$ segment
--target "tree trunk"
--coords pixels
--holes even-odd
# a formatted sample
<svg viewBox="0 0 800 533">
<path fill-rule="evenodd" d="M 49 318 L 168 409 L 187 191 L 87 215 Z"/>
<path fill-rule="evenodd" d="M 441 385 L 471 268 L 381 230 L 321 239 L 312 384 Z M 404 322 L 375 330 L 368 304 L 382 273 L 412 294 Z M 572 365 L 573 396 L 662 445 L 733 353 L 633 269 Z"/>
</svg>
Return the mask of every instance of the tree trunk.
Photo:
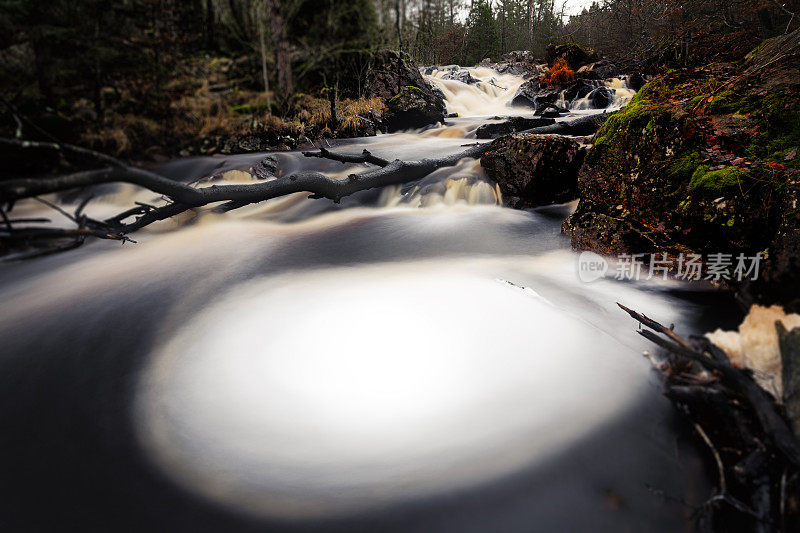
<svg viewBox="0 0 800 533">
<path fill-rule="evenodd" d="M 260 47 L 263 79 L 267 108 L 267 112 L 270 117 L 272 115 L 270 94 L 269 93 L 269 83 L 267 65 L 267 60 L 265 38 L 265 30 L 262 17 L 259 15 L 259 25 L 258 23 L 259 31 Z"/>
<path fill-rule="evenodd" d="M 213 51 L 215 42 L 214 33 L 214 10 L 212 0 L 205 0 L 205 30 L 206 48 Z"/>
<path fill-rule="evenodd" d="M 268 16 L 270 20 L 270 26 L 275 53 L 278 96 L 284 109 L 288 107 L 294 92 L 291 65 L 290 49 L 284 19 L 277 0 L 267 0 L 266 4 Z"/>
</svg>

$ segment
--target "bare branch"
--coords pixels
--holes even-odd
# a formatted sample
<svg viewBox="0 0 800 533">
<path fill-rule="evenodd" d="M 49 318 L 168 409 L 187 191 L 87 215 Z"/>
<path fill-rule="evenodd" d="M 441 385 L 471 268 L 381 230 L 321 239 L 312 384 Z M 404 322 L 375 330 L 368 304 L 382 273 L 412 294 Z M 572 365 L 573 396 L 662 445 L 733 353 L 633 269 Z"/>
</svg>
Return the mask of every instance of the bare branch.
<svg viewBox="0 0 800 533">
<path fill-rule="evenodd" d="M 301 152 L 307 157 L 312 157 L 325 158 L 346 163 L 368 163 L 383 167 L 388 165 L 389 161 L 375 156 L 365 148 L 360 155 L 341 154 L 332 152 L 322 146 L 318 152 L 307 151 Z"/>
</svg>

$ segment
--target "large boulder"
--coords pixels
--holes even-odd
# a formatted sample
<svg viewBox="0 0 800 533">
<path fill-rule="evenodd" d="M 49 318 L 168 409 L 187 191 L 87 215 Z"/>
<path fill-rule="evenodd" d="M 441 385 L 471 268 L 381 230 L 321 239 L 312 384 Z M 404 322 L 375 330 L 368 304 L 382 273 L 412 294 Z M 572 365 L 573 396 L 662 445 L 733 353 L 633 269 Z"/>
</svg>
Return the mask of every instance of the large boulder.
<svg viewBox="0 0 800 533">
<path fill-rule="evenodd" d="M 415 86 L 405 86 L 397 95 L 387 100 L 387 109 L 382 117 L 389 132 L 414 128 L 418 128 L 444 121 L 445 107 L 441 99 L 430 91 L 425 91 Z"/>
<path fill-rule="evenodd" d="M 568 43 L 564 44 L 556 45 L 551 44 L 546 47 L 546 60 L 548 64 L 552 66 L 558 58 L 564 59 L 572 70 L 576 70 L 583 65 L 597 61 L 600 59 L 598 55 L 594 50 L 582 47 L 575 43 Z"/>
<path fill-rule="evenodd" d="M 577 197 L 577 176 L 583 161 L 584 149 L 573 139 L 556 135 L 542 136 L 525 133 L 515 133 L 494 140 L 487 151 L 481 159 L 481 164 L 489 178 L 498 184 L 503 194 L 504 203 L 515 208 L 528 208 L 573 200 Z"/>
<path fill-rule="evenodd" d="M 743 298 L 764 303 L 780 303 L 797 310 L 800 251 L 798 244 L 797 184 L 800 180 L 800 167 L 797 155 L 800 133 L 800 66 L 793 59 L 800 50 L 800 31 L 771 40 L 743 65 L 712 65 L 699 69 L 675 70 L 649 81 L 624 109 L 612 115 L 593 138 L 594 146 L 588 153 L 579 177 L 580 202 L 575 212 L 562 227 L 571 236 L 573 247 L 611 254 L 666 253 L 675 259 L 681 254 L 704 254 L 707 268 L 711 254 L 728 254 L 732 261 L 729 283 L 744 290 Z M 732 271 L 739 253 L 748 258 L 766 250 L 768 258 L 761 278 L 741 286 Z"/>
<path fill-rule="evenodd" d="M 636 91 L 638 91 L 647 83 L 643 76 L 639 73 L 632 73 L 627 78 L 627 82 L 630 88 Z"/>
<path fill-rule="evenodd" d="M 367 91 L 369 95 L 382 98 L 388 107 L 382 118 L 388 131 L 424 127 L 444 120 L 445 104 L 440 91 L 436 90 L 424 80 L 417 66 L 409 56 L 393 50 L 382 50 L 374 54 L 367 80 Z"/>
<path fill-rule="evenodd" d="M 427 85 L 419 70 L 410 57 L 406 53 L 401 56 L 399 52 L 387 49 L 375 52 L 368 72 L 366 88 L 369 95 L 378 97 L 387 100 L 400 92 L 404 87 L 411 86 L 421 88 Z"/>
<path fill-rule="evenodd" d="M 518 89 L 510 102 L 510 105 L 516 107 L 527 107 L 535 109 L 536 105 L 535 102 L 536 97 L 540 90 L 540 82 L 538 78 L 532 78 L 521 85 Z"/>
<path fill-rule="evenodd" d="M 619 73 L 617 67 L 607 60 L 602 60 L 584 65 L 577 69 L 575 74 L 577 79 L 592 79 L 597 80 L 609 78 L 616 76 Z"/>
</svg>

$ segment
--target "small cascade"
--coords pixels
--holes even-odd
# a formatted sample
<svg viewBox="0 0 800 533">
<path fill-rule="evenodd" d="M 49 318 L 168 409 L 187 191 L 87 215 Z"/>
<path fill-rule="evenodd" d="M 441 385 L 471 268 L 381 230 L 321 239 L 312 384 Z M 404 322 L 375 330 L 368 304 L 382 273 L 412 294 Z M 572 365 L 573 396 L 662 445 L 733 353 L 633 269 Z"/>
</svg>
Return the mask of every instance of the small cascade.
<svg viewBox="0 0 800 533">
<path fill-rule="evenodd" d="M 502 74 L 490 68 L 484 67 L 465 68 L 453 65 L 438 67 L 428 67 L 422 71 L 426 80 L 442 93 L 446 103 L 448 113 L 456 113 L 460 118 L 469 117 L 488 117 L 494 115 L 508 116 L 514 114 L 521 115 L 530 113 L 530 107 L 515 107 L 510 105 L 527 79 L 520 76 L 509 74 Z M 578 80 L 578 85 L 571 84 L 560 91 L 553 103 L 557 107 L 570 111 L 611 111 L 619 109 L 628 103 L 636 91 L 630 87 L 627 76 L 598 80 Z M 457 133 L 448 129 L 433 129 L 429 135 L 444 136 L 464 135 L 466 131 L 463 127 Z"/>
<path fill-rule="evenodd" d="M 483 67 L 464 68 L 455 66 L 445 66 L 447 67 L 429 68 L 425 77 L 432 85 L 443 93 L 447 106 L 448 113 L 457 113 L 459 117 L 470 117 L 500 115 L 507 115 L 509 111 L 509 104 L 519 88 L 526 81 L 522 77 L 509 74 L 501 74 L 489 68 Z"/>
<path fill-rule="evenodd" d="M 497 184 L 491 183 L 485 179 L 479 160 L 465 160 L 454 167 L 440 169 L 406 190 L 400 187 L 393 187 L 385 189 L 379 202 L 384 207 L 409 207 L 418 208 L 468 206 L 491 206 L 502 205 L 502 194 Z"/>
<path fill-rule="evenodd" d="M 615 77 L 602 80 L 582 80 L 585 84 L 595 87 L 584 95 L 573 99 L 568 102 L 565 98 L 566 90 L 562 91 L 557 102 L 560 107 L 573 111 L 596 110 L 602 110 L 613 111 L 625 106 L 636 92 L 630 87 L 626 78 Z"/>
</svg>

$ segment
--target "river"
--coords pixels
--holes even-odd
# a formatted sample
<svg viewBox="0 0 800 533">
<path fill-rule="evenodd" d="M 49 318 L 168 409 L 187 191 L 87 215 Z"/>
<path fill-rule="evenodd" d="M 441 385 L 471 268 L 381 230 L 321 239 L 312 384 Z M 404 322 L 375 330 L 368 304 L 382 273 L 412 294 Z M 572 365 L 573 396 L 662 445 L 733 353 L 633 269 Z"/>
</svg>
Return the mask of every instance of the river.
<svg viewBox="0 0 800 533">
<path fill-rule="evenodd" d="M 689 333 L 735 321 L 718 310 L 731 307 L 725 296 L 673 282 L 599 280 L 586 284 L 577 277 L 576 257 L 559 228 L 571 204 L 518 211 L 502 207 L 499 190 L 486 179 L 476 161 L 466 160 L 409 185 L 357 193 L 337 204 L 296 194 L 219 215 L 209 214 L 160 223 L 135 234 L 136 245 L 97 241 L 67 253 L 0 266 L 0 452 L 3 530 L 160 531 L 623 531 L 689 530 L 691 507 L 708 496 L 708 480 L 697 450 L 641 352 L 651 348 L 614 303 L 618 301 Z M 475 128 L 499 115 L 531 115 L 507 105 L 522 78 L 479 68 L 470 72 L 482 82 L 469 86 L 436 72 L 429 76 L 458 116 L 433 129 L 332 142 L 339 151 L 369 150 L 384 158 L 414 159 L 455 153 L 474 140 Z M 159 171 L 175 179 L 213 183 L 248 182 L 250 175 L 230 171 L 255 165 L 265 153 L 233 156 L 189 158 L 164 164 Z M 158 202 L 155 196 L 126 185 L 97 187 L 86 212 L 98 219 L 119 212 L 135 201 Z M 364 167 L 286 153 L 273 153 L 283 173 L 310 168 L 342 176 Z M 618 107 L 632 95 L 622 80 L 612 80 Z M 41 204 L 20 204 L 18 217 L 43 213 Z M 573 102 L 571 116 L 587 112 L 585 102 Z"/>
</svg>

